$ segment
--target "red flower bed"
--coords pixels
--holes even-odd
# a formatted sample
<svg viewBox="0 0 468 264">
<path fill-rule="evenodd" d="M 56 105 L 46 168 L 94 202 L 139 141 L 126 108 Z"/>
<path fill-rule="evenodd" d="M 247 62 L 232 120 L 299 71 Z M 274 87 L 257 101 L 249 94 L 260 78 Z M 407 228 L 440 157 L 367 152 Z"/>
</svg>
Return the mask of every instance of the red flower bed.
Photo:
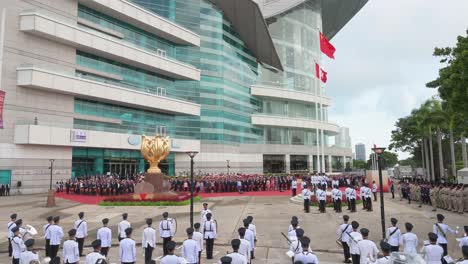
<svg viewBox="0 0 468 264">
<path fill-rule="evenodd" d="M 148 202 L 179 202 L 184 201 L 190 199 L 190 194 L 184 193 L 178 193 L 175 195 L 168 194 L 162 193 L 152 193 L 148 194 L 134 194 L 124 195 L 109 197 L 104 199 L 103 202 L 139 202 L 143 201 Z"/>
</svg>

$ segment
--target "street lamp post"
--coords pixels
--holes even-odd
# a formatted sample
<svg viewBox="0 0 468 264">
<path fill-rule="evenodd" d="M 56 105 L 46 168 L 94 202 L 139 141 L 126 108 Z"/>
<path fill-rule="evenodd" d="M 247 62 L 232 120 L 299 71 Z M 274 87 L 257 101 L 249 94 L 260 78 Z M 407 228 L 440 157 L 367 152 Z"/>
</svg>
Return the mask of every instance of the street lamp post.
<svg viewBox="0 0 468 264">
<path fill-rule="evenodd" d="M 55 189 L 54 191 L 52 187 L 53 171 L 54 159 L 50 159 L 50 183 L 48 195 L 47 200 L 46 207 L 54 207 L 56 206 L 55 197 Z"/>
<path fill-rule="evenodd" d="M 230 170 L 230 160 L 226 160 L 227 162 L 227 173 L 229 176 Z"/>
<path fill-rule="evenodd" d="M 52 186 L 53 174 L 53 165 L 55 160 L 53 159 L 51 159 L 49 160 L 51 164 L 50 165 L 50 183 L 49 190 L 52 190 Z"/>
<path fill-rule="evenodd" d="M 193 200 L 194 186 L 194 182 L 193 178 L 194 174 L 194 157 L 199 153 L 196 151 L 189 151 L 191 152 L 186 152 L 187 154 L 190 158 L 191 159 L 190 164 L 191 173 L 190 174 L 190 225 L 193 229 L 194 224 L 193 223 Z"/>
<path fill-rule="evenodd" d="M 374 147 L 372 150 L 374 151 L 377 157 L 377 163 L 379 175 L 379 179 L 380 197 L 381 220 L 382 232 L 382 238 L 384 239 L 386 238 L 385 223 L 384 201 L 383 185 L 382 168 L 382 159 L 381 154 L 384 152 L 385 148 L 380 148 Z"/>
</svg>

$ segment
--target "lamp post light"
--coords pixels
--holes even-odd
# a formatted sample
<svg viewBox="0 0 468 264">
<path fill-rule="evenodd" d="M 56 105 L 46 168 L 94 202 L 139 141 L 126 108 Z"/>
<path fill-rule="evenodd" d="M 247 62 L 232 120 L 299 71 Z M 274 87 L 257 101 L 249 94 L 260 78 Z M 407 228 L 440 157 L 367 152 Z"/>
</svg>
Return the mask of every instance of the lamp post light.
<svg viewBox="0 0 468 264">
<path fill-rule="evenodd" d="M 377 157 L 377 163 L 379 175 L 379 179 L 380 197 L 380 202 L 381 218 L 382 234 L 382 238 L 385 239 L 386 238 L 385 223 L 384 201 L 383 185 L 382 168 L 382 159 L 381 154 L 384 152 L 385 148 L 379 148 L 374 145 L 374 149 L 373 147 L 372 149 Z"/>
<path fill-rule="evenodd" d="M 55 190 L 52 189 L 53 170 L 53 166 L 55 161 L 54 159 L 50 159 L 50 168 L 49 166 L 50 172 L 50 183 L 48 195 L 47 200 L 46 207 L 54 207 L 56 206 L 55 199 Z"/>
<path fill-rule="evenodd" d="M 230 170 L 230 160 L 226 160 L 227 162 L 227 173 L 229 176 Z"/>
<path fill-rule="evenodd" d="M 194 186 L 194 182 L 193 178 L 194 174 L 194 157 L 199 153 L 196 151 L 190 151 L 185 153 L 191 158 L 190 165 L 190 208 L 190 227 L 194 228 L 193 227 L 194 225 L 193 222 L 193 200 Z"/>
</svg>

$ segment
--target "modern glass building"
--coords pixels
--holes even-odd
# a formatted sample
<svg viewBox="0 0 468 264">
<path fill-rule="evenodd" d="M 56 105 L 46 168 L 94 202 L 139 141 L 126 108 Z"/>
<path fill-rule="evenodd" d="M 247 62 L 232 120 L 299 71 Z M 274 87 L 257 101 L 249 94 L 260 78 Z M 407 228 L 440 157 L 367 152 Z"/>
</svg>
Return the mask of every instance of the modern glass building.
<svg viewBox="0 0 468 264">
<path fill-rule="evenodd" d="M 340 127 L 328 120 L 327 108 L 332 104 L 314 73 L 314 65 L 321 60 L 318 38 L 319 30 L 331 39 L 367 1 L 365 0 L 336 1 L 226 0 L 36 0 L 5 0 L 0 3 L 2 18 L 0 55 L 3 70 L 0 79 L 1 87 L 6 93 L 3 115 L 4 128 L 0 130 L 0 182 L 17 186 L 19 181 L 23 192 L 41 192 L 48 188 L 51 162 L 54 180 L 93 174 L 116 173 L 125 176 L 144 171 L 148 167 L 139 152 L 141 135 L 165 134 L 172 138 L 172 152 L 161 166 L 167 175 L 179 175 L 188 172 L 189 160 L 186 151 L 198 151 L 195 161 L 196 171 L 202 173 L 225 173 L 230 166 L 230 172 L 263 173 L 283 173 L 313 171 L 329 172 L 342 170 L 351 157 L 351 146 L 339 143 Z"/>
</svg>

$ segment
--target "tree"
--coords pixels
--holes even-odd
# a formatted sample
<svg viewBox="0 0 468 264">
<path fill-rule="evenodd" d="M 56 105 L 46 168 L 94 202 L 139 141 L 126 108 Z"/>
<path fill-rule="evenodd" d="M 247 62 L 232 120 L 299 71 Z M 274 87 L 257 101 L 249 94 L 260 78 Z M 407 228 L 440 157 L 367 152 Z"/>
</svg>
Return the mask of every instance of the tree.
<svg viewBox="0 0 468 264">
<path fill-rule="evenodd" d="M 358 169 L 367 169 L 367 167 L 368 167 L 366 162 L 361 160 L 353 160 L 353 168 Z"/>
<path fill-rule="evenodd" d="M 385 161 L 386 167 L 391 167 L 395 166 L 398 162 L 398 155 L 395 153 L 387 151 L 384 151 L 381 155 L 381 159 L 382 157 Z"/>
</svg>

